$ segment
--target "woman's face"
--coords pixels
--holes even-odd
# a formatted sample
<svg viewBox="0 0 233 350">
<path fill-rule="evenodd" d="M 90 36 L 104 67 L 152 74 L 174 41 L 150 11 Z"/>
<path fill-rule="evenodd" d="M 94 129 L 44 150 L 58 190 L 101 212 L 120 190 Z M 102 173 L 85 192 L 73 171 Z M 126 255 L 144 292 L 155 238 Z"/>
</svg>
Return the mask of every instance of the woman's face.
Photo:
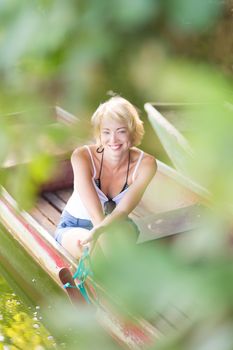
<svg viewBox="0 0 233 350">
<path fill-rule="evenodd" d="M 131 147 L 130 136 L 130 134 L 127 125 L 124 121 L 118 121 L 113 119 L 107 118 L 103 118 L 100 129 L 100 132 L 101 142 L 104 148 L 112 153 L 116 154 L 121 153 L 127 150 Z"/>
</svg>

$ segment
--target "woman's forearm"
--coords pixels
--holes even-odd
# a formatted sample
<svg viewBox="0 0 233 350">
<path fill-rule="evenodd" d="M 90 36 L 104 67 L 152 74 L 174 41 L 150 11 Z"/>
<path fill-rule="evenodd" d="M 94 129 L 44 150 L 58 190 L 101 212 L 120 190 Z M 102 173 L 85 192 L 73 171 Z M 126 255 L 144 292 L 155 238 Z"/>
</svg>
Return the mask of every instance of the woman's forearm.
<svg viewBox="0 0 233 350">
<path fill-rule="evenodd" d="M 98 224 L 95 227 L 96 232 L 97 236 L 98 236 L 103 233 L 109 228 L 114 225 L 117 221 L 120 221 L 126 219 L 128 216 L 129 215 L 125 212 L 115 209 L 111 214 L 107 216 Z"/>
<path fill-rule="evenodd" d="M 103 222 L 105 218 L 104 214 L 101 214 L 97 215 L 92 215 L 92 218 L 91 219 L 94 227 L 97 227 L 98 226 Z"/>
</svg>

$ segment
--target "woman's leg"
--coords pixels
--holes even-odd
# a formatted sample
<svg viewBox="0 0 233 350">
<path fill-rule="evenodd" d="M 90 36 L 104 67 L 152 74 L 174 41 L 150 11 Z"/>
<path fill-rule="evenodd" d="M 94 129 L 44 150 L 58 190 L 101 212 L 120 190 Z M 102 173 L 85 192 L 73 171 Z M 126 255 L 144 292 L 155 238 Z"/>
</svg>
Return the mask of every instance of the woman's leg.
<svg viewBox="0 0 233 350">
<path fill-rule="evenodd" d="M 73 228 L 67 229 L 64 233 L 61 238 L 61 244 L 74 258 L 79 259 L 81 256 L 83 251 L 83 247 L 78 242 L 85 238 L 89 231 L 85 229 L 77 227 L 78 228 Z"/>
<path fill-rule="evenodd" d="M 94 247 L 89 246 L 92 252 L 91 255 L 93 256 L 104 255 L 106 259 L 110 254 L 111 256 L 111 251 L 117 249 L 121 246 L 123 247 L 128 244 L 133 245 L 135 244 L 137 239 L 138 233 L 137 229 L 135 229 L 136 225 L 130 220 L 125 220 L 117 224 L 107 232 L 101 235 L 98 240 L 94 245 Z M 83 247 L 78 243 L 87 236 L 88 230 L 80 227 L 76 227 L 74 228 L 66 229 L 62 235 L 60 239 L 60 244 L 73 256 L 78 259 L 82 256 Z"/>
</svg>

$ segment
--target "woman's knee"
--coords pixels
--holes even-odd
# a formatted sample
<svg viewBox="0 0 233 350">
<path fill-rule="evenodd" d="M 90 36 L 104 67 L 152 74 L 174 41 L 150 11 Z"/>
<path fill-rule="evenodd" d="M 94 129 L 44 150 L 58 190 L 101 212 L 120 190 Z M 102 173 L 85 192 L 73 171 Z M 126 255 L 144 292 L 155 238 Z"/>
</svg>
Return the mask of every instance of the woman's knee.
<svg viewBox="0 0 233 350">
<path fill-rule="evenodd" d="M 65 234 L 63 236 L 61 240 L 61 245 L 73 256 L 78 259 L 79 258 L 80 258 L 82 254 L 83 248 L 79 243 L 82 239 L 84 239 L 88 232 L 89 231 L 81 228 L 72 228 L 74 229 L 67 230 Z"/>
</svg>

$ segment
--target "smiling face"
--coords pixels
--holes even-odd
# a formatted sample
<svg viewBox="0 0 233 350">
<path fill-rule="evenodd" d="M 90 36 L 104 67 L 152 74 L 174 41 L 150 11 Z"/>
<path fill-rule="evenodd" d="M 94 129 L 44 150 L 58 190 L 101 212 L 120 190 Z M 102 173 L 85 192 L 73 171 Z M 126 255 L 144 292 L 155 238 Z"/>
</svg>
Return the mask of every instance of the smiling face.
<svg viewBox="0 0 233 350">
<path fill-rule="evenodd" d="M 143 123 L 140 119 L 138 113 L 136 109 L 130 102 L 123 98 L 119 96 L 114 96 L 107 101 L 101 104 L 94 113 L 91 119 L 92 124 L 95 129 L 93 129 L 97 144 L 103 146 L 105 142 L 107 147 L 111 145 L 109 149 L 117 151 L 121 149 L 123 150 L 127 143 L 127 148 L 139 145 L 143 136 L 144 132 Z M 109 136 L 114 134 L 113 140 L 109 140 Z M 124 128 L 126 130 L 121 130 Z"/>
<path fill-rule="evenodd" d="M 104 117 L 102 120 L 100 128 L 100 133 L 101 143 L 105 149 L 106 150 L 111 152 L 112 153 L 123 153 L 127 151 L 131 146 L 130 134 L 126 123 L 123 121 L 113 119 Z"/>
</svg>

